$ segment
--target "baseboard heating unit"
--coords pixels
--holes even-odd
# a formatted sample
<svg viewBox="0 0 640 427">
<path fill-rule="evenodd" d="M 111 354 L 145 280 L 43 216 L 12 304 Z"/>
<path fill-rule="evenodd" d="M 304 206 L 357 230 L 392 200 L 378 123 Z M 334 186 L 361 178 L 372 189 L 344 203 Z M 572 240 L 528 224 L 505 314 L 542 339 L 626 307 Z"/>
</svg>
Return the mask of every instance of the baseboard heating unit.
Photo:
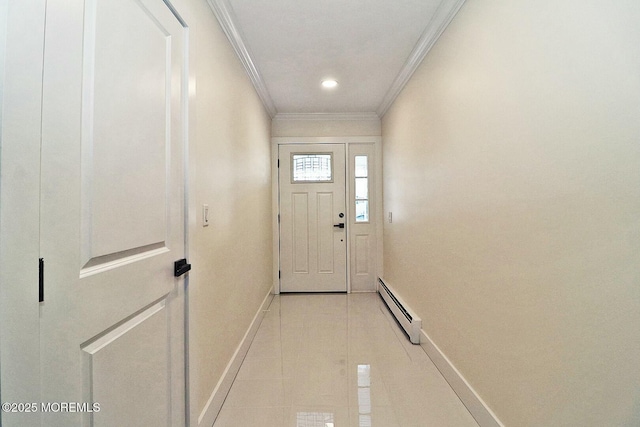
<svg viewBox="0 0 640 427">
<path fill-rule="evenodd" d="M 420 318 L 413 313 L 406 303 L 402 300 L 394 289 L 384 282 L 382 278 L 378 278 L 378 291 L 380 295 L 385 302 L 387 306 L 408 335 L 412 344 L 420 344 L 420 335 L 422 322 Z"/>
</svg>

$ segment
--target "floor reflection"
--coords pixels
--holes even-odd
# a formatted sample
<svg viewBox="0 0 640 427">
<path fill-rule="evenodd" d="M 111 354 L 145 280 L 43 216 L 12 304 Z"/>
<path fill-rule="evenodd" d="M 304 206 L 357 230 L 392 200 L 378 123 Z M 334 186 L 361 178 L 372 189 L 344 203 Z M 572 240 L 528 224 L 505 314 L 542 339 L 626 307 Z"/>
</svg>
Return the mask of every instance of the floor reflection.
<svg viewBox="0 0 640 427">
<path fill-rule="evenodd" d="M 368 363 L 367 365 L 357 365 L 357 373 L 358 395 L 359 427 L 372 427 L 371 404 L 371 380 L 370 371 L 371 367 Z"/>
<path fill-rule="evenodd" d="M 312 412 L 297 412 L 297 419 L 296 427 L 334 427 L 334 413 Z"/>
<path fill-rule="evenodd" d="M 378 294 L 288 294 L 275 297 L 264 317 L 215 423 L 214 427 L 394 427 L 425 426 L 478 427 L 469 413 L 421 347 L 411 344 Z"/>
</svg>

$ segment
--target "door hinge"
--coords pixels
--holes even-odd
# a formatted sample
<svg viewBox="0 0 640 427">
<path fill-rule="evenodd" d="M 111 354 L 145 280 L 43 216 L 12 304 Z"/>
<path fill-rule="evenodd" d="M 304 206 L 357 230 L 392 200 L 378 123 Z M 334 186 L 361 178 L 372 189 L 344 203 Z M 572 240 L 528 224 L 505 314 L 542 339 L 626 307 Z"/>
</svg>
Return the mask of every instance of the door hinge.
<svg viewBox="0 0 640 427">
<path fill-rule="evenodd" d="M 44 302 L 44 260 L 43 258 L 39 258 L 39 302 Z"/>
<path fill-rule="evenodd" d="M 279 169 L 280 165 L 280 161 L 278 158 L 277 162 L 277 166 Z"/>
<path fill-rule="evenodd" d="M 279 278 L 281 278 L 281 270 L 279 270 Z"/>
<path fill-rule="evenodd" d="M 277 221 L 278 219 L 278 223 L 280 223 L 280 214 L 278 214 Z"/>
</svg>

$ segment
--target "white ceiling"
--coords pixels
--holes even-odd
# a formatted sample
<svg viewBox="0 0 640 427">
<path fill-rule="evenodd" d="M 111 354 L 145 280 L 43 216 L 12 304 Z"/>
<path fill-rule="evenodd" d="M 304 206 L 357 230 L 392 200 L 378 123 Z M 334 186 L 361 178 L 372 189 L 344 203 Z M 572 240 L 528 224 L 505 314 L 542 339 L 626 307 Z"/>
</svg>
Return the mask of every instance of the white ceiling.
<svg viewBox="0 0 640 427">
<path fill-rule="evenodd" d="M 266 107 L 272 116 L 369 113 L 381 116 L 395 98 L 417 66 L 465 0 L 208 0 L 212 8 L 245 67 Z M 326 77 L 339 81 L 339 87 L 330 90 L 323 89 L 320 84 Z"/>
</svg>

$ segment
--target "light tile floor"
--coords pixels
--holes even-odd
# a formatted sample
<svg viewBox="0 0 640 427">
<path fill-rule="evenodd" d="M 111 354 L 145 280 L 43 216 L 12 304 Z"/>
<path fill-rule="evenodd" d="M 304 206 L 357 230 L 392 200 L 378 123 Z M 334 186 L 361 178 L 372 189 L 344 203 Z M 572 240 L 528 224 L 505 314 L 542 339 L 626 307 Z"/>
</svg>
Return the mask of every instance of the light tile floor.
<svg viewBox="0 0 640 427">
<path fill-rule="evenodd" d="M 462 427 L 478 425 L 420 346 L 412 345 L 399 327 L 378 295 L 370 294 L 292 294 L 275 296 L 265 316 L 213 427 L 340 427 L 347 426 L 370 427 Z"/>
</svg>

